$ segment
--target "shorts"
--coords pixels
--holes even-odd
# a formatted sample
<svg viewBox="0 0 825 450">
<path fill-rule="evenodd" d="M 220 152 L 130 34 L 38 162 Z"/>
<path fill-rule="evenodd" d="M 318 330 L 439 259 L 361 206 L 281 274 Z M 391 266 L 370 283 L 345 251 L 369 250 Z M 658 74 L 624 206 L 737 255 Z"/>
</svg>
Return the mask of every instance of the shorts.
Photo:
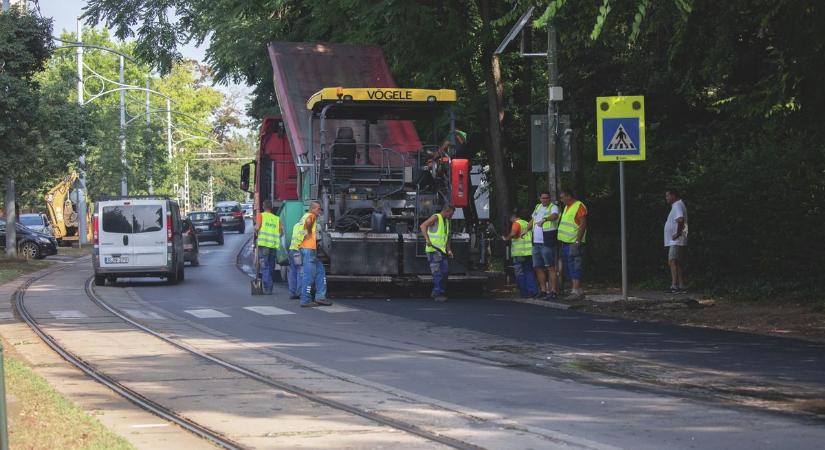
<svg viewBox="0 0 825 450">
<path fill-rule="evenodd" d="M 546 246 L 542 243 L 534 243 L 532 247 L 532 263 L 534 268 L 539 268 L 543 267 L 550 268 L 555 267 L 556 261 L 555 247 Z"/>
<path fill-rule="evenodd" d="M 575 245 L 577 244 L 562 243 L 562 257 L 565 271 L 568 277 L 575 280 L 581 280 L 583 272 L 583 262 L 584 244 Z"/>
<path fill-rule="evenodd" d="M 686 246 L 672 245 L 674 246 L 668 246 L 668 261 L 672 260 L 683 261 L 686 255 Z"/>
</svg>

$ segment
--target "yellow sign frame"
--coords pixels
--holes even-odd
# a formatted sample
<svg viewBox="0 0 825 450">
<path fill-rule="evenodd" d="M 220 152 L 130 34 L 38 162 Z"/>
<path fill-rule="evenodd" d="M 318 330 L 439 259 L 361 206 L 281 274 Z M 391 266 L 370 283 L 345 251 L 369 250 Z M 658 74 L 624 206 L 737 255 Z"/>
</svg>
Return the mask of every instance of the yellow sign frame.
<svg viewBox="0 0 825 450">
<path fill-rule="evenodd" d="M 642 161 L 646 159 L 645 120 L 644 109 L 644 96 L 610 96 L 610 97 L 596 97 L 597 135 L 597 156 L 599 162 Z M 631 145 L 638 146 L 632 150 L 620 145 L 629 141 Z M 611 149 L 617 136 L 621 139 L 618 148 Z M 610 141 L 605 142 L 605 127 L 610 135 Z M 621 134 L 624 128 L 628 128 L 625 133 Z M 637 129 L 633 128 L 637 123 Z M 639 143 L 636 145 L 634 139 Z"/>
<path fill-rule="evenodd" d="M 449 89 L 424 89 L 402 88 L 357 88 L 329 87 L 322 89 L 310 97 L 307 102 L 307 109 L 312 110 L 318 102 L 331 101 L 375 102 L 382 103 L 436 103 L 455 102 L 457 98 L 456 91 Z"/>
</svg>

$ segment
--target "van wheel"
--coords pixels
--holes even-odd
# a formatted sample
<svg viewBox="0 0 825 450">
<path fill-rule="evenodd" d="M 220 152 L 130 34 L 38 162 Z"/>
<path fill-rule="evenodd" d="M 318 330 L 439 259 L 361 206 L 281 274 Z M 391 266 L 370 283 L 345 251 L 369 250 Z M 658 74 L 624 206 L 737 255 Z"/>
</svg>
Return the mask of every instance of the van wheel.
<svg viewBox="0 0 825 450">
<path fill-rule="evenodd" d="M 178 270 L 178 275 L 177 277 L 179 282 L 180 282 L 184 281 L 185 277 L 185 275 L 184 264 L 181 264 Z"/>
<path fill-rule="evenodd" d="M 193 260 L 190 262 L 191 266 L 195 267 L 199 266 L 199 256 L 195 256 Z"/>
<path fill-rule="evenodd" d="M 94 284 L 97 286 L 105 286 L 106 278 L 105 276 L 101 275 L 95 275 L 94 278 Z"/>
<path fill-rule="evenodd" d="M 167 284 L 171 285 L 175 285 L 178 284 L 179 280 L 179 271 L 176 270 L 175 272 L 169 274 L 168 278 L 167 279 Z"/>
<path fill-rule="evenodd" d="M 239 230 L 239 234 L 245 234 L 245 224 L 242 224 Z"/>
<path fill-rule="evenodd" d="M 224 245 L 224 237 L 222 236 L 217 240 L 217 244 L 221 246 Z"/>
</svg>

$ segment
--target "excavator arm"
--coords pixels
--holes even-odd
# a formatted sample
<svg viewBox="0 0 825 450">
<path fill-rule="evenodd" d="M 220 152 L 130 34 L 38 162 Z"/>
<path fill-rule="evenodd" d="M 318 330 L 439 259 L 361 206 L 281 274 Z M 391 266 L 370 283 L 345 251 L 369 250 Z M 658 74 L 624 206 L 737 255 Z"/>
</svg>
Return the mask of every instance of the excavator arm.
<svg viewBox="0 0 825 450">
<path fill-rule="evenodd" d="M 78 179 L 78 174 L 73 172 L 48 191 L 45 196 L 47 211 L 54 230 L 54 236 L 59 240 L 69 237 L 73 237 L 77 240 L 78 220 L 79 218 L 75 206 L 70 200 L 69 195 L 75 184 Z"/>
</svg>

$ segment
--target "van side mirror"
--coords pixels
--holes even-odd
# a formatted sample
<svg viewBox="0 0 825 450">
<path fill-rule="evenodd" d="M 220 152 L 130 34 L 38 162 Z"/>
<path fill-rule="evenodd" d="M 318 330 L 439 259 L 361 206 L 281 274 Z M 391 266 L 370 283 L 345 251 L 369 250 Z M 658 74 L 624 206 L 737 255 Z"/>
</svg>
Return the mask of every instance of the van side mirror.
<svg viewBox="0 0 825 450">
<path fill-rule="evenodd" d="M 255 163 L 248 163 L 241 166 L 240 181 L 240 189 L 246 192 L 250 192 L 250 183 L 251 165 Z"/>
</svg>

